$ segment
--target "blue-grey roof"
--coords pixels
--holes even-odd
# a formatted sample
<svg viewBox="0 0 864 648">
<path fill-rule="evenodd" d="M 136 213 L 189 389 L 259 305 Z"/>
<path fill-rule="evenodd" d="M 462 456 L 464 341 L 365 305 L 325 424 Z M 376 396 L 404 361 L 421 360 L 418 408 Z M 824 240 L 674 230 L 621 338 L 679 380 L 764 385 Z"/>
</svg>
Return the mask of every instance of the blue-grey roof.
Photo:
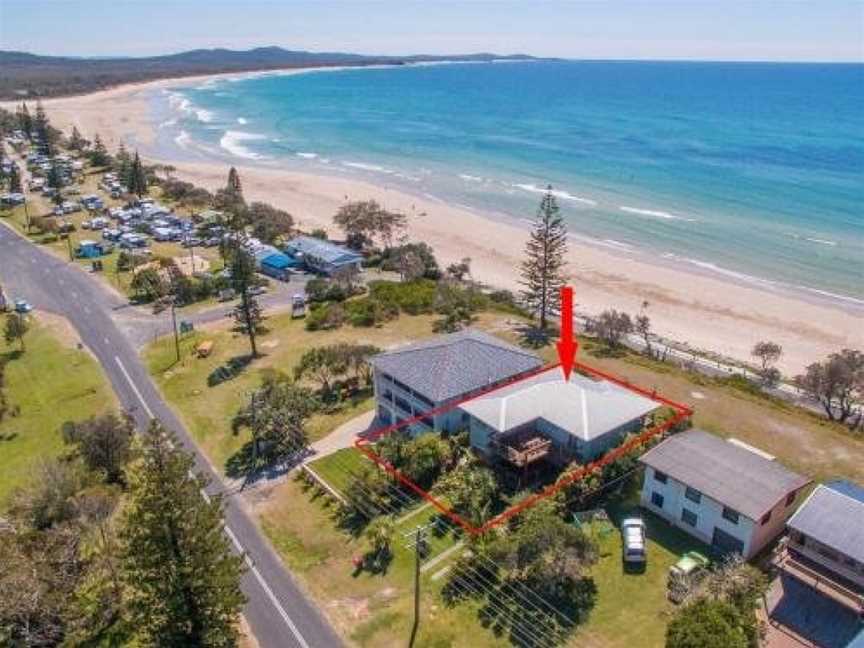
<svg viewBox="0 0 864 648">
<path fill-rule="evenodd" d="M 701 492 L 711 498 L 753 520 L 758 520 L 789 494 L 795 492 L 807 484 L 810 480 L 790 470 L 779 463 L 753 451 L 702 430 L 692 429 L 670 437 L 644 454 L 639 461 Z"/>
<path fill-rule="evenodd" d="M 290 251 L 297 252 L 320 259 L 327 263 L 338 265 L 348 263 L 352 263 L 362 259 L 362 255 L 342 246 L 327 241 L 312 237 L 306 236 L 297 236 L 285 245 Z"/>
<path fill-rule="evenodd" d="M 854 483 L 846 481 L 840 481 L 818 486 L 787 523 L 788 527 L 814 538 L 819 542 L 864 564 L 864 489 Z"/>
<path fill-rule="evenodd" d="M 505 432 L 536 420 L 542 419 L 573 436 L 585 441 L 590 441 L 637 419 L 661 407 L 659 403 L 608 381 L 594 379 L 574 372 L 566 383 L 561 371 L 555 368 L 463 403 L 460 408 L 499 432 Z"/>
<path fill-rule="evenodd" d="M 437 403 L 447 401 L 540 367 L 543 363 L 536 355 L 483 332 L 471 329 L 446 335 L 376 355 L 370 360 L 373 366 Z"/>
<path fill-rule="evenodd" d="M 275 252 L 268 255 L 260 260 L 260 263 L 277 269 L 285 269 L 296 266 L 297 262 L 289 256 L 279 252 Z"/>
</svg>

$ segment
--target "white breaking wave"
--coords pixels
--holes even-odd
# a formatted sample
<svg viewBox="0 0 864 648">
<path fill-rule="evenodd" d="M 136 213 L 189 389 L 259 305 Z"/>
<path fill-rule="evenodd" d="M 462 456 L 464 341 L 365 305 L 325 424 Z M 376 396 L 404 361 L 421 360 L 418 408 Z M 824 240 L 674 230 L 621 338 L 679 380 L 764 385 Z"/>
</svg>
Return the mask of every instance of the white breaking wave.
<svg viewBox="0 0 864 648">
<path fill-rule="evenodd" d="M 581 203 L 592 206 L 596 206 L 597 202 L 593 200 L 574 195 L 562 190 L 556 190 L 552 189 L 551 194 L 557 198 L 564 200 Z M 547 188 L 528 183 L 517 183 L 512 185 L 512 186 L 531 193 L 544 194 L 548 192 Z"/>
<path fill-rule="evenodd" d="M 314 159 L 318 157 L 318 154 L 310 152 L 298 152 L 295 154 L 299 157 L 307 159 Z"/>
<path fill-rule="evenodd" d="M 471 182 L 483 182 L 484 178 L 477 176 L 466 174 L 459 174 L 459 178 Z"/>
<path fill-rule="evenodd" d="M 809 237 L 804 240 L 814 243 L 830 246 L 837 246 L 839 242 L 825 239 L 813 238 L 809 238 Z"/>
<path fill-rule="evenodd" d="M 764 287 L 777 287 L 777 282 L 721 267 L 713 263 L 687 257 L 683 257 L 670 253 L 665 253 L 663 257 L 682 261 L 712 273 L 735 279 L 739 281 Z"/>
<path fill-rule="evenodd" d="M 169 92 L 169 106 L 174 110 L 186 116 L 193 116 L 199 121 L 205 123 L 213 122 L 214 117 L 214 113 L 208 110 L 194 107 L 190 100 L 178 92 Z"/>
<path fill-rule="evenodd" d="M 176 125 L 177 123 L 177 119 L 169 119 L 159 124 L 159 129 L 164 128 Z"/>
<path fill-rule="evenodd" d="M 266 137 L 260 134 L 229 130 L 224 133 L 220 140 L 220 146 L 233 155 L 245 159 L 262 159 L 263 156 L 252 151 L 242 143 L 248 141 L 264 140 Z"/>
<path fill-rule="evenodd" d="M 802 286 L 797 286 L 800 288 L 812 293 L 818 294 L 832 299 L 857 305 L 858 306 L 864 306 L 864 300 L 845 295 L 835 293 L 819 289 Z"/>
<path fill-rule="evenodd" d="M 348 167 L 368 171 L 390 174 L 394 173 L 393 171 L 384 167 L 378 165 L 366 163 L 345 161 L 341 165 Z"/>
<path fill-rule="evenodd" d="M 680 220 L 690 222 L 695 222 L 696 219 L 679 216 L 663 211 L 638 208 L 624 206 L 620 206 L 619 209 L 624 212 L 638 215 L 647 216 L 669 220 Z"/>
<path fill-rule="evenodd" d="M 248 121 L 243 117 L 238 117 L 236 121 L 238 122 L 238 124 L 244 125 L 248 123 Z"/>
</svg>

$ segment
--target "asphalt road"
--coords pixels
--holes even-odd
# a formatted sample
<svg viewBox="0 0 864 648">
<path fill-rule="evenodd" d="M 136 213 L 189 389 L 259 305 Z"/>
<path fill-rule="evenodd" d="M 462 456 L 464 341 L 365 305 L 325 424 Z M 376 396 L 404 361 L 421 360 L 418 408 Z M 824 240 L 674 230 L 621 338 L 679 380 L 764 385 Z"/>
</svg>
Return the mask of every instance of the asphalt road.
<svg viewBox="0 0 864 648">
<path fill-rule="evenodd" d="M 138 318 L 120 298 L 77 266 L 62 260 L 23 239 L 4 225 L 0 225 L 0 280 L 9 299 L 26 299 L 38 310 L 45 310 L 65 316 L 76 329 L 83 343 L 94 353 L 108 377 L 123 407 L 131 412 L 139 426 L 146 426 L 150 418 L 157 418 L 176 433 L 183 446 L 195 455 L 197 469 L 211 478 L 210 493 L 222 491 L 221 481 L 196 446 L 183 426 L 160 396 L 138 356 L 134 344 L 117 323 L 126 323 L 123 329 L 136 328 L 127 324 Z M 225 498 L 226 533 L 237 549 L 245 553 L 249 568 L 243 580 L 243 589 L 248 599 L 244 614 L 261 647 L 327 648 L 342 645 L 334 630 L 300 589 L 242 507 L 228 493 Z"/>
</svg>

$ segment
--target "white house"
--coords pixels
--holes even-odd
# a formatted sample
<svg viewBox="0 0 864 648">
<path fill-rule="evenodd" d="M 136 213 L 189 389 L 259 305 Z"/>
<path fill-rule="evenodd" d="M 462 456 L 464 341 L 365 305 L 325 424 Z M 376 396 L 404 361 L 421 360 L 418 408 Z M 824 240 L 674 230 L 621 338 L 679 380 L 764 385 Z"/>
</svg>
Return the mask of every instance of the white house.
<svg viewBox="0 0 864 648">
<path fill-rule="evenodd" d="M 810 480 L 782 466 L 769 455 L 735 440 L 728 441 L 704 431 L 693 429 L 670 437 L 647 452 L 640 459 L 645 468 L 641 499 L 641 506 L 659 515 L 686 532 L 724 553 L 736 552 L 748 559 L 757 553 L 782 532 L 789 516 L 794 512 L 796 497 Z"/>
<path fill-rule="evenodd" d="M 588 461 L 598 458 L 611 448 L 618 445 L 626 434 L 641 431 L 651 414 L 660 407 L 659 403 L 609 381 L 590 377 L 574 372 L 566 382 L 559 368 L 554 368 L 463 403 L 459 408 L 469 416 L 470 440 L 472 447 L 491 458 L 500 458 L 519 468 L 545 457 L 557 464 L 566 464 L 573 460 Z"/>
</svg>

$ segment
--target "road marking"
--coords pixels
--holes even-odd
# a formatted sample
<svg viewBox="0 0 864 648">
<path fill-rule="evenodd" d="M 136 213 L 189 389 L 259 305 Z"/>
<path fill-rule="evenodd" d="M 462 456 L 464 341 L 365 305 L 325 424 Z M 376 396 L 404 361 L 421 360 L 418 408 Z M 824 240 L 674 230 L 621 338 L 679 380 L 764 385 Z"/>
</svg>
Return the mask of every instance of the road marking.
<svg viewBox="0 0 864 648">
<path fill-rule="evenodd" d="M 248 567 L 268 596 L 270 600 L 281 616 L 302 648 L 309 648 L 309 646 L 296 626 L 286 612 L 260 573 L 250 557 L 245 551 L 232 530 L 226 525 L 224 530 L 239 552 L 243 554 Z"/>
<path fill-rule="evenodd" d="M 141 403 L 145 411 L 151 419 L 155 418 L 151 410 L 141 394 L 139 390 L 132 380 L 128 372 L 119 357 L 115 355 L 115 360 L 124 376 L 135 394 Z"/>
<path fill-rule="evenodd" d="M 251 572 L 255 577 L 277 611 L 291 631 L 302 648 L 309 648 L 308 644 L 303 637 L 296 626 L 282 606 L 271 589 L 258 570 L 230 527 L 225 525 L 224 530 L 236 548 L 243 556 Z M 155 418 L 152 412 L 139 391 L 119 357 L 115 355 L 115 360 L 121 371 L 150 418 Z M 210 503 L 210 497 L 202 489 L 201 494 L 206 502 Z M 190 477 L 194 478 L 194 474 L 190 469 Z"/>
</svg>

